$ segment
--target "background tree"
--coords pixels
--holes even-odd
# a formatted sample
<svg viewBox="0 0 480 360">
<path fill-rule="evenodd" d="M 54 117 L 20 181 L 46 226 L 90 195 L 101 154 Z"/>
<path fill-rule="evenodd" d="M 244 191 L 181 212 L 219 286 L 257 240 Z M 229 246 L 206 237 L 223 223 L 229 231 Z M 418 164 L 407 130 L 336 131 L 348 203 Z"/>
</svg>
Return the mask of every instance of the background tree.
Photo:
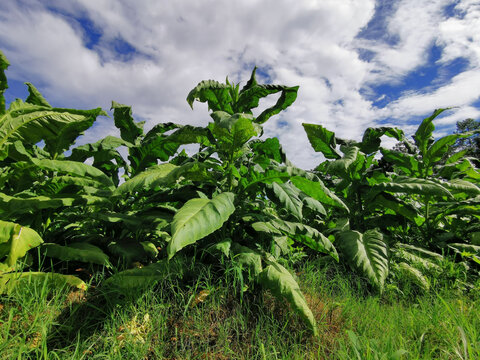
<svg viewBox="0 0 480 360">
<path fill-rule="evenodd" d="M 463 150 L 467 150 L 466 156 L 470 156 L 475 158 L 478 163 L 480 156 L 480 137 L 478 133 L 470 137 L 458 139 L 456 143 L 452 146 L 453 152 L 457 152 Z M 480 130 L 480 121 L 469 118 L 465 119 L 456 123 L 456 129 L 455 133 L 459 134 L 471 131 Z"/>
</svg>

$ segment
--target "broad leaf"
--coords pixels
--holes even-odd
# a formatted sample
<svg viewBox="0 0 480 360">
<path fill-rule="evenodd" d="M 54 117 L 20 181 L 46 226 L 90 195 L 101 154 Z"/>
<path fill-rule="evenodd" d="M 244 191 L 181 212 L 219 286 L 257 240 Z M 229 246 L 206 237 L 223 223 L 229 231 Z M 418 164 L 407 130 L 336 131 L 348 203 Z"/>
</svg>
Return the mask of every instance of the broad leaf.
<svg viewBox="0 0 480 360">
<path fill-rule="evenodd" d="M 32 159 L 33 164 L 38 168 L 44 170 L 62 173 L 82 177 L 88 177 L 94 179 L 108 188 L 113 188 L 113 184 L 110 178 L 105 175 L 102 171 L 90 165 L 75 161 L 61 160 L 54 160 L 44 159 L 42 160 Z"/>
<path fill-rule="evenodd" d="M 466 138 L 471 136 L 478 132 L 475 131 L 459 134 L 454 134 L 448 135 L 439 139 L 432 144 L 428 149 L 424 157 L 425 163 L 429 165 L 434 163 L 442 159 L 451 147 L 458 139 L 462 138 Z"/>
<path fill-rule="evenodd" d="M 167 247 L 167 252 L 170 259 L 179 251 L 186 246 L 192 244 L 219 229 L 235 210 L 234 203 L 234 193 L 225 192 L 218 195 L 211 199 L 198 198 L 187 201 L 175 215 L 171 226 L 172 230 L 172 238 Z"/>
<path fill-rule="evenodd" d="M 9 294 L 16 290 L 22 291 L 23 287 L 28 285 L 32 282 L 50 283 L 57 288 L 61 288 L 65 286 L 70 286 L 75 287 L 81 290 L 87 290 L 87 286 L 85 282 L 74 276 L 54 273 L 32 272 L 24 272 L 22 273 L 9 273 L 0 275 L 0 294 Z"/>
<path fill-rule="evenodd" d="M 43 140 L 45 141 L 45 149 L 53 156 L 60 154 L 71 146 L 82 132 L 92 126 L 97 117 L 101 115 L 107 115 L 100 108 L 89 110 L 64 109 L 30 104 L 17 99 L 10 107 L 6 113 L 0 116 L 0 160 L 7 157 L 6 150 L 9 144 L 17 140 L 21 141 L 25 144 L 35 144 Z"/>
<path fill-rule="evenodd" d="M 342 177 L 346 177 L 350 166 L 356 161 L 359 154 L 359 148 L 355 146 L 342 146 L 341 149 L 344 155 L 341 159 L 334 160 L 328 163 L 327 168 L 326 167 L 328 173 Z"/>
<path fill-rule="evenodd" d="M 44 242 L 37 232 L 32 229 L 25 227 L 15 223 L 3 221 L 0 220 L 0 257 L 1 265 L 0 272 L 13 271 L 16 269 L 16 264 L 18 259 L 24 257 L 29 250 L 38 246 Z"/>
<path fill-rule="evenodd" d="M 259 275 L 259 282 L 264 288 L 270 290 L 274 295 L 280 299 L 285 299 L 310 327 L 315 336 L 317 333 L 316 321 L 302 293 L 298 284 L 288 270 L 276 262 L 270 261 L 270 263 Z"/>
<path fill-rule="evenodd" d="M 239 95 L 238 101 L 235 104 L 235 111 L 240 112 L 251 113 L 251 109 L 258 107 L 260 99 L 272 94 L 285 90 L 286 86 L 274 85 L 260 85 L 256 84 L 251 86 L 247 89 L 243 88 Z"/>
<path fill-rule="evenodd" d="M 327 215 L 325 207 L 321 204 L 321 202 L 309 196 L 302 192 L 300 192 L 299 195 L 300 198 L 303 203 L 304 207 L 309 209 L 315 212 L 317 212 L 321 214 L 326 216 Z"/>
<path fill-rule="evenodd" d="M 449 109 L 436 109 L 430 117 L 424 119 L 418 128 L 414 136 L 414 139 L 416 144 L 420 150 L 421 154 L 425 156 L 428 148 L 433 141 L 433 137 L 432 135 L 435 128 L 433 124 L 433 120 L 444 111 Z"/>
<path fill-rule="evenodd" d="M 215 121 L 214 123 L 209 125 L 209 127 L 212 133 L 219 142 L 221 148 L 229 153 L 233 153 L 238 150 L 249 140 L 254 136 L 259 135 L 262 129 L 258 125 L 253 123 L 253 116 L 248 114 L 237 114 L 231 115 L 222 111 L 217 111 L 210 114 Z"/>
<path fill-rule="evenodd" d="M 51 243 L 46 243 L 42 245 L 41 249 L 44 255 L 66 261 L 77 261 L 102 265 L 110 266 L 109 258 L 99 247 L 86 243 L 72 243 L 67 246 Z"/>
<path fill-rule="evenodd" d="M 381 151 L 384 160 L 393 164 L 407 175 L 411 176 L 415 176 L 419 175 L 420 168 L 420 164 L 417 158 L 413 155 L 408 154 L 398 151 L 391 150 L 382 148 Z"/>
<path fill-rule="evenodd" d="M 329 239 L 316 229 L 307 225 L 301 223 L 285 221 L 278 219 L 274 219 L 267 224 L 267 227 L 273 226 L 274 228 L 283 233 L 291 235 L 290 237 L 294 240 L 307 246 L 313 250 L 330 254 L 338 262 L 338 255 L 335 248 Z"/>
<path fill-rule="evenodd" d="M 311 145 L 316 152 L 322 152 L 324 156 L 328 159 L 337 159 L 341 158 L 341 154 L 336 150 L 336 139 L 334 133 L 326 129 L 320 125 L 303 123 L 302 125 L 306 132 Z"/>
<path fill-rule="evenodd" d="M 453 179 L 446 182 L 444 182 L 440 183 L 452 193 L 464 193 L 473 196 L 480 195 L 480 188 L 476 185 L 471 182 L 465 180 L 459 179 Z"/>
<path fill-rule="evenodd" d="M 213 167 L 207 163 L 191 162 L 181 166 L 177 166 L 170 163 L 167 163 L 151 167 L 132 178 L 121 185 L 116 189 L 115 194 L 120 194 L 130 192 L 138 192 L 147 191 L 158 186 L 172 185 L 181 180 L 203 181 L 206 182 L 213 181 L 212 176 L 209 170 Z"/>
<path fill-rule="evenodd" d="M 213 254 L 213 255 L 222 254 L 227 257 L 230 255 L 230 251 L 232 244 L 232 240 L 229 238 L 226 239 L 212 245 L 206 249 L 206 252 Z"/>
<path fill-rule="evenodd" d="M 85 195 L 72 194 L 45 196 L 36 196 L 25 198 L 14 197 L 1 193 L 0 194 L 0 214 L 5 211 L 8 215 L 31 213 L 35 210 L 50 209 L 54 209 L 66 206 L 82 205 L 105 204 L 110 204 L 110 198 Z"/>
<path fill-rule="evenodd" d="M 207 80 L 199 83 L 195 88 L 191 90 L 187 97 L 187 101 L 189 105 L 193 108 L 193 102 L 196 100 L 200 102 L 207 102 L 209 109 L 213 111 L 224 111 L 233 114 L 233 110 L 230 104 L 232 100 L 229 90 L 230 86 L 226 84 L 222 84 L 216 81 L 212 80 Z"/>
<path fill-rule="evenodd" d="M 254 276 L 258 276 L 262 270 L 262 258 L 261 254 L 257 251 L 245 246 L 240 245 L 236 242 L 232 243 L 233 261 L 239 265 L 250 274 Z"/>
<path fill-rule="evenodd" d="M 377 128 L 367 128 L 363 135 L 362 142 L 356 145 L 360 147 L 360 150 L 366 154 L 370 154 L 376 152 L 380 148 L 381 140 L 381 136 L 385 135 L 386 136 L 394 138 L 399 141 L 403 140 L 404 135 L 403 131 L 397 128 L 385 127 L 381 127 Z"/>
<path fill-rule="evenodd" d="M 172 280 L 182 278 L 186 266 L 184 258 L 177 256 L 176 258 L 170 261 L 164 259 L 144 267 L 131 269 L 120 272 L 107 279 L 102 285 L 103 286 L 114 291 L 127 291 L 136 289 L 140 289 L 146 286 L 150 286 L 160 281 L 164 281 L 168 279 Z"/>
<path fill-rule="evenodd" d="M 346 262 L 364 274 L 370 281 L 374 285 L 382 292 L 385 280 L 388 274 L 388 255 L 387 244 L 384 242 L 382 234 L 376 230 L 369 230 L 362 234 L 357 231 L 344 231 L 339 234 L 339 245 Z"/>
<path fill-rule="evenodd" d="M 331 205 L 336 207 L 341 208 L 349 212 L 347 205 L 330 190 L 319 180 L 318 181 L 314 181 L 306 179 L 305 178 L 296 176 L 291 179 L 292 183 L 299 189 L 309 196 L 313 198 L 326 205 Z"/>
<path fill-rule="evenodd" d="M 250 168 L 248 175 L 240 180 L 240 184 L 244 190 L 249 190 L 252 188 L 254 188 L 260 184 L 270 184 L 274 182 L 284 182 L 290 179 L 292 175 L 285 171 L 281 171 L 274 169 L 268 168 L 264 170 L 259 165 L 258 168 Z"/>
<path fill-rule="evenodd" d="M 284 208 L 293 215 L 296 219 L 301 221 L 303 217 L 302 211 L 303 203 L 299 196 L 299 191 L 291 185 L 287 183 L 280 184 L 275 182 L 267 186 L 267 194 L 271 200 L 277 201 Z"/>
<path fill-rule="evenodd" d="M 29 95 L 26 100 L 25 102 L 28 103 L 35 105 L 51 107 L 51 106 L 48 102 L 35 87 L 31 83 L 27 82 L 25 83 L 28 87 Z"/>
<path fill-rule="evenodd" d="M 131 107 L 112 101 L 111 111 L 113 109 L 114 120 L 115 126 L 120 130 L 121 138 L 129 143 L 134 144 L 139 137 L 143 135 L 143 122 L 137 123 L 133 120 Z"/>
<path fill-rule="evenodd" d="M 370 209 L 383 208 L 391 209 L 396 213 L 403 216 L 411 221 L 415 221 L 415 218 L 419 216 L 418 212 L 415 207 L 407 203 L 396 198 L 390 194 L 386 193 L 381 193 L 376 195 L 373 199 L 366 204 Z"/>
<path fill-rule="evenodd" d="M 169 163 L 165 163 L 160 165 L 154 166 L 138 174 L 118 187 L 115 192 L 119 194 L 137 191 L 144 191 L 159 185 L 168 183 L 169 179 L 168 176 L 174 169 L 178 168 L 177 166 Z"/>
<path fill-rule="evenodd" d="M 282 86 L 282 91 L 280 96 L 275 105 L 263 111 L 254 121 L 259 124 L 263 124 L 271 117 L 279 113 L 284 110 L 292 104 L 296 99 L 299 86 L 291 87 L 286 87 Z"/>
<path fill-rule="evenodd" d="M 401 249 L 405 249 L 419 253 L 424 258 L 426 257 L 431 258 L 437 261 L 442 261 L 445 259 L 442 255 L 435 252 L 430 251 L 422 247 L 420 247 L 408 244 L 399 243 L 395 245 Z"/>
<path fill-rule="evenodd" d="M 113 159 L 117 160 L 121 159 L 121 155 L 117 151 L 113 152 L 120 146 L 126 146 L 128 147 L 132 145 L 125 140 L 109 135 L 104 138 L 94 143 L 85 144 L 74 148 L 71 154 L 68 158 L 69 160 L 82 162 L 93 156 L 96 161 L 103 161 Z"/>
<path fill-rule="evenodd" d="M 430 289 L 430 285 L 427 279 L 420 270 L 404 262 L 395 265 L 395 270 L 401 273 L 403 277 L 407 278 L 418 286 L 425 291 L 427 291 Z"/>
<path fill-rule="evenodd" d="M 416 194 L 431 196 L 445 196 L 453 199 L 453 195 L 441 184 L 431 180 L 419 178 L 414 178 L 399 176 L 390 182 L 386 182 L 377 184 L 373 186 L 374 189 L 397 193 Z"/>
<path fill-rule="evenodd" d="M 135 174 L 151 166 L 157 165 L 158 161 L 168 161 L 178 150 L 181 145 L 195 143 L 201 144 L 203 146 L 210 146 L 209 129 L 190 126 L 184 126 L 172 123 L 164 123 L 157 125 L 147 133 L 138 146 L 129 148 L 129 157 Z M 163 133 L 176 129 L 172 134 L 166 135 Z"/>
</svg>

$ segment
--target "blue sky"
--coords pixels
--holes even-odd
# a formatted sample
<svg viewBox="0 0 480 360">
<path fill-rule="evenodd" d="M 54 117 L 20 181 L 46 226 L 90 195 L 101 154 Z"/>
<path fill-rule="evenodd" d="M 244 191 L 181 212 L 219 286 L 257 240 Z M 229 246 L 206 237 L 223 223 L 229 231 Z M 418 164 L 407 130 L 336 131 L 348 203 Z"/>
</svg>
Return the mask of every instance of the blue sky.
<svg viewBox="0 0 480 360">
<path fill-rule="evenodd" d="M 265 124 L 265 136 L 278 136 L 290 159 L 299 166 L 311 169 L 323 159 L 311 150 L 301 122 L 322 124 L 343 138 L 360 138 L 366 127 L 382 125 L 398 126 L 411 135 L 421 119 L 440 107 L 455 106 L 436 122 L 438 137 L 452 132 L 457 121 L 470 117 L 480 119 L 480 1 L 466 0 L 376 0 L 246 0 L 239 2 L 215 0 L 194 1 L 72 0 L 1 0 L 0 5 L 0 48 L 12 64 L 7 72 L 10 87 L 6 93 L 7 103 L 26 96 L 25 81 L 32 82 L 55 107 L 109 108 L 112 100 L 131 105 L 138 120 L 145 120 L 147 129 L 160 122 L 172 121 L 185 124 L 204 125 L 210 120 L 204 104 L 197 104 L 192 112 L 184 99 L 191 88 L 204 79 L 247 81 L 254 64 L 259 67 L 259 80 L 300 87 L 297 102 L 286 112 Z M 95 141 L 104 136 L 117 134 L 112 119 L 104 117 L 78 142 L 83 143 Z M 264 101 L 264 107 L 276 99 Z M 384 144 L 391 147 L 391 139 Z"/>
</svg>

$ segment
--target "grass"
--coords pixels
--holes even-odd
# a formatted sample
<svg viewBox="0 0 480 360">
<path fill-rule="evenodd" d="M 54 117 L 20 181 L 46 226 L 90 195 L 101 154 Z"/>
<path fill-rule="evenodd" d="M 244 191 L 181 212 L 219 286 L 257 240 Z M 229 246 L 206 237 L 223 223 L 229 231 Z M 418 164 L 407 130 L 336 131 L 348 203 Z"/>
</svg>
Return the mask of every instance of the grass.
<svg viewBox="0 0 480 360">
<path fill-rule="evenodd" d="M 301 286 L 318 323 L 319 337 L 313 337 L 298 317 L 291 312 L 287 306 L 267 293 L 261 294 L 254 289 L 241 296 L 232 279 L 216 281 L 212 269 L 202 268 L 189 280 L 179 283 L 171 280 L 142 291 L 130 291 L 126 294 L 104 293 L 98 288 L 86 292 L 54 288 L 47 283 L 31 283 L 11 295 L 0 297 L 0 358 L 5 359 L 292 359 L 480 359 L 480 300 L 473 295 L 462 294 L 444 289 L 436 293 L 422 294 L 414 287 L 403 294 L 387 291 L 382 297 L 369 293 L 362 279 L 348 273 L 338 266 L 324 266 L 315 261 L 306 261 L 297 271 Z M 92 280 L 92 284 L 99 283 L 101 278 Z"/>
</svg>

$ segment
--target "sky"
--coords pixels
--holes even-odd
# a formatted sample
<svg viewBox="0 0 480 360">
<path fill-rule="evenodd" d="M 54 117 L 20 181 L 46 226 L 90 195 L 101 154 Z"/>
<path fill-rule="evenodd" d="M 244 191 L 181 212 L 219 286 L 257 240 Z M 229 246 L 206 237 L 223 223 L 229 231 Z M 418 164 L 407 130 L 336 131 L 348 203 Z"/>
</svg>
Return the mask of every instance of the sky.
<svg viewBox="0 0 480 360">
<path fill-rule="evenodd" d="M 10 87 L 5 94 L 7 103 L 27 96 L 26 81 L 33 83 L 53 106 L 86 109 L 100 107 L 109 111 L 112 100 L 131 106 L 136 121 L 146 121 L 146 130 L 161 122 L 171 122 L 204 126 L 210 121 L 206 105 L 195 102 L 193 112 L 185 100 L 188 92 L 202 80 L 211 79 L 223 82 L 228 75 L 230 81 L 246 83 L 254 66 L 258 67 L 257 82 L 300 87 L 296 103 L 266 123 L 263 138 L 278 136 L 288 158 L 296 165 L 309 170 L 319 164 L 324 158 L 312 149 L 301 124 L 305 122 L 323 125 L 341 138 L 360 139 L 365 129 L 374 126 L 398 126 L 411 136 L 421 121 L 437 108 L 454 107 L 435 122 L 437 137 L 453 132 L 457 121 L 480 117 L 480 0 L 248 0 L 236 1 L 214 0 L 0 0 L 0 47 L 11 64 L 6 73 Z M 118 135 L 111 117 L 100 117 L 76 144 L 94 142 L 107 135 Z M 273 97 L 261 102 L 260 107 L 274 103 L 277 99 Z M 386 138 L 383 146 L 392 146 L 394 141 Z"/>
</svg>

